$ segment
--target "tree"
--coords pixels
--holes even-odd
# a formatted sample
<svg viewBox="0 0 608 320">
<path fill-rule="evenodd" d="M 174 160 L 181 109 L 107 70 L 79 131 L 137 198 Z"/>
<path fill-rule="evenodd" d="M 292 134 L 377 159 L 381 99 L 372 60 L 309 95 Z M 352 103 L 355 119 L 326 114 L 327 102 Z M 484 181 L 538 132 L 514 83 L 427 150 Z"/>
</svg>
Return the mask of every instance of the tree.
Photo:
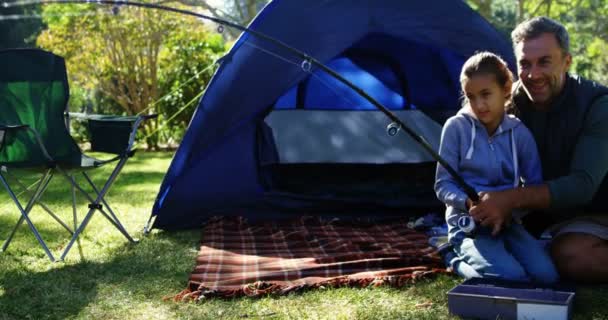
<svg viewBox="0 0 608 320">
<path fill-rule="evenodd" d="M 270 0 L 224 0 L 220 6 L 213 4 L 217 1 L 201 0 L 178 0 L 182 3 L 194 7 L 200 7 L 215 17 L 246 26 L 250 23 L 257 14 Z M 230 38 L 235 38 L 240 34 L 239 30 L 228 28 L 226 35 Z"/>
<path fill-rule="evenodd" d="M 474 9 L 495 26 L 505 37 L 510 38 L 510 33 L 519 20 L 519 16 L 518 3 L 512 0 L 469 0 L 468 2 L 471 6 Z"/>
<path fill-rule="evenodd" d="M 197 96 L 201 94 L 216 69 L 215 62 L 225 53 L 226 47 L 225 42 L 221 34 L 213 32 L 196 33 L 190 32 L 196 27 L 191 24 L 201 24 L 197 20 L 185 19 L 178 29 L 176 28 L 174 34 L 165 42 L 160 61 L 160 89 L 166 96 L 159 102 L 157 110 L 165 120 L 172 118 L 166 129 L 161 132 L 165 135 L 165 140 L 179 141 L 183 135 L 198 102 Z"/>
<path fill-rule="evenodd" d="M 133 7 L 113 7 L 90 5 L 62 5 L 45 6 L 42 15 L 49 28 L 38 37 L 38 44 L 42 47 L 47 48 L 66 58 L 71 85 L 77 89 L 73 90 L 77 95 L 74 102 L 84 104 L 91 100 L 99 108 L 106 110 L 118 108 L 128 115 L 158 110 L 147 110 L 160 96 L 160 89 L 167 86 L 161 80 L 170 81 L 173 77 L 163 77 L 160 69 L 162 52 L 169 50 L 165 45 L 172 37 L 179 37 L 186 30 L 192 37 L 188 40 L 205 42 L 205 36 L 209 31 L 196 19 L 157 10 Z M 148 147 L 153 149 L 158 146 L 158 135 L 151 135 L 159 126 L 159 121 L 146 123 L 144 130 Z M 112 105 L 100 105 L 99 102 L 110 102 Z M 223 41 L 220 50 L 223 51 Z"/>
<path fill-rule="evenodd" d="M 571 52 L 574 58 L 571 70 L 576 73 L 608 85 L 608 57 L 604 53 L 608 46 L 608 20 L 604 17 L 608 16 L 608 2 L 604 0 L 574 0 L 570 1 L 558 0 L 468 0 L 468 3 L 507 36 L 518 23 L 526 19 L 537 16 L 544 15 L 559 21 L 565 25 L 569 32 L 571 41 Z"/>
<path fill-rule="evenodd" d="M 556 19 L 565 25 L 569 32 L 571 43 L 571 52 L 574 56 L 572 70 L 576 73 L 608 85 L 608 57 L 604 54 L 608 44 L 608 22 L 605 18 L 608 14 L 608 3 L 604 0 L 579 0 L 569 1 L 547 0 L 519 0 L 522 4 L 527 17 L 543 15 Z"/>
<path fill-rule="evenodd" d="M 491 0 L 469 0 L 469 2 L 476 10 L 476 11 L 487 19 L 492 18 L 492 5 L 493 1 Z"/>
</svg>

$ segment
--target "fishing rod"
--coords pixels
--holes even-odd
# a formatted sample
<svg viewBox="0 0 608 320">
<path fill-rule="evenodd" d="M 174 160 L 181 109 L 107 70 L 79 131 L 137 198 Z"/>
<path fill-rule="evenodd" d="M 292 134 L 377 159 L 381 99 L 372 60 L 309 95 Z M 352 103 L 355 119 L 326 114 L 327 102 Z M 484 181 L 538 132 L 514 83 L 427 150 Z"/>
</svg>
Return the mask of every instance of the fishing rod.
<svg viewBox="0 0 608 320">
<path fill-rule="evenodd" d="M 278 39 L 236 23 L 223 19 L 187 10 L 157 4 L 134 1 L 118 0 L 27 0 L 10 3 L 5 2 L 1 5 L 6 8 L 39 4 L 97 4 L 110 5 L 114 6 L 112 11 L 117 13 L 119 6 L 128 6 L 159 10 L 181 14 L 211 21 L 219 24 L 218 31 L 225 26 L 233 28 L 242 32 L 246 32 L 258 38 L 285 49 L 296 56 L 303 60 L 301 66 L 304 71 L 311 72 L 311 66 L 315 66 L 336 79 L 354 91 L 372 104 L 393 122 L 387 126 L 387 133 L 392 136 L 396 135 L 401 128 L 428 152 L 434 160 L 441 164 L 456 181 L 471 200 L 475 202 L 479 201 L 479 197 L 475 190 L 468 184 L 464 180 L 433 148 L 423 137 L 410 128 L 386 107 L 372 97 L 363 90 L 318 60 L 302 51 L 291 46 Z"/>
</svg>

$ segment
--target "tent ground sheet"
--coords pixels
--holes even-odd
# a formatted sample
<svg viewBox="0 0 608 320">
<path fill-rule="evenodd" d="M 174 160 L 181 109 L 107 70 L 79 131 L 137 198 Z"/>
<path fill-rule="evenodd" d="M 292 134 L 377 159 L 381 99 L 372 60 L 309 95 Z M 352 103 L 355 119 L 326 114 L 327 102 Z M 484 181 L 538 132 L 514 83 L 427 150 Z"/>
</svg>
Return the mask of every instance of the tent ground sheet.
<svg viewBox="0 0 608 320">
<path fill-rule="evenodd" d="M 302 290 L 323 287 L 362 287 L 384 285 L 399 287 L 423 277 L 446 271 L 439 255 L 429 244 L 426 235 L 408 227 L 406 221 L 371 222 L 331 220 L 314 217 L 303 217 L 296 219 L 267 222 L 251 222 L 239 217 L 212 218 L 203 228 L 200 250 L 196 259 L 196 265 L 190 276 L 188 288 L 176 296 L 176 300 L 202 299 L 212 297 L 228 298 L 246 296 L 279 295 Z"/>
</svg>

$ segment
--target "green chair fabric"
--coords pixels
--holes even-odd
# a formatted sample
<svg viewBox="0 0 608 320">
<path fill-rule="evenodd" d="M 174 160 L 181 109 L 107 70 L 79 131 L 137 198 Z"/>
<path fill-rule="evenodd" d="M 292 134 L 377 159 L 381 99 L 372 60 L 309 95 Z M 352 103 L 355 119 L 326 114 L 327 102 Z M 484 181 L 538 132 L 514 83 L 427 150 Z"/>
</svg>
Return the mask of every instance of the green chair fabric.
<svg viewBox="0 0 608 320">
<path fill-rule="evenodd" d="M 68 82 L 63 58 L 56 56 L 51 53 L 39 50 L 29 50 L 25 49 L 4 51 L 0 53 L 0 88 L 0 123 L 8 125 L 15 124 L 26 124 L 40 135 L 42 142 L 55 161 L 70 164 L 76 164 L 80 162 L 81 152 L 67 130 L 64 121 L 64 113 L 66 109 L 69 96 Z M 13 166 L 24 167 L 46 166 L 48 162 L 37 142 L 32 130 L 23 130 L 15 133 L 14 141 L 0 151 L 0 164 Z"/>
</svg>

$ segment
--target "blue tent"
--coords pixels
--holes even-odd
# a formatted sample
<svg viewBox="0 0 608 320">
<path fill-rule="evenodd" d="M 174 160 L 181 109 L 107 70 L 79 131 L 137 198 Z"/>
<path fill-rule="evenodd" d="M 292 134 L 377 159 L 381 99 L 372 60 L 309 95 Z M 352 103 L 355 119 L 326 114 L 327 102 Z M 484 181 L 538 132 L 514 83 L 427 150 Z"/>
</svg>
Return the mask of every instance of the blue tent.
<svg viewBox="0 0 608 320">
<path fill-rule="evenodd" d="M 307 63 L 286 49 L 245 32 L 225 57 L 208 86 L 162 184 L 153 209 L 154 227 L 164 229 L 195 227 L 212 215 L 231 214 L 259 217 L 317 212 L 331 215 L 341 210 L 351 215 L 384 213 L 395 209 L 402 215 L 405 208 L 437 205 L 432 192 L 433 160 L 414 142 L 403 135 L 391 138 L 384 131 L 389 120 L 355 92 L 315 67 L 308 69 Z M 512 50 L 509 41 L 461 0 L 414 1 L 396 0 L 274 0 L 267 5 L 251 24 L 250 28 L 275 38 L 322 62 L 357 85 L 390 109 L 437 148 L 441 121 L 460 107 L 459 71 L 465 59 L 476 51 L 488 50 L 499 54 L 513 66 Z"/>
</svg>

